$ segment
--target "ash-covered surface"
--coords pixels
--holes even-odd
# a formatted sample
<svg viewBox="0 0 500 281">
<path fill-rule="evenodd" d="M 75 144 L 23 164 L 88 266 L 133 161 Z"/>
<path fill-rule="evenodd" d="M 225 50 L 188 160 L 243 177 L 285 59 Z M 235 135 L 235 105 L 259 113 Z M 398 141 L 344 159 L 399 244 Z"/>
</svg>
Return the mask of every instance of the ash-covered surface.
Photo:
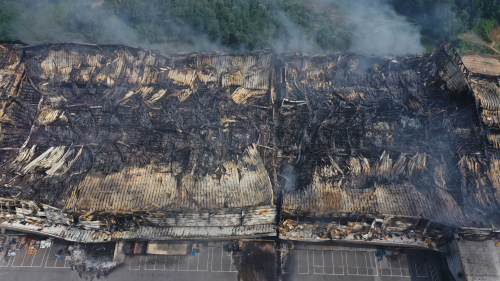
<svg viewBox="0 0 500 281">
<path fill-rule="evenodd" d="M 93 280 L 94 278 L 99 279 L 107 275 L 119 265 L 113 258 L 115 247 L 115 243 L 101 243 L 99 244 L 76 244 L 68 247 L 67 250 L 69 253 L 69 264 L 71 265 L 71 269 L 77 271 L 80 277 L 86 280 Z"/>
<path fill-rule="evenodd" d="M 108 192 L 130 191 L 122 201 L 134 200 L 139 201 L 125 206 L 112 205 L 112 209 L 157 208 L 153 203 L 174 209 L 206 209 L 222 207 L 239 207 L 272 204 L 269 179 L 265 173 L 254 174 L 263 169 L 262 162 L 249 145 L 254 144 L 267 144 L 270 130 L 268 112 L 263 109 L 242 104 L 253 95 L 261 96 L 268 88 L 268 74 L 271 53 L 224 55 L 191 55 L 166 57 L 146 50 L 117 46 L 47 45 L 24 49 L 22 61 L 17 61 L 17 71 L 23 71 L 22 83 L 14 86 L 14 95 L 3 91 L 2 140 L 4 171 L 8 178 L 7 186 L 3 185 L 2 196 L 30 199 L 71 210 L 105 210 L 109 207 L 92 192 L 95 188 L 108 188 Z M 228 186 L 239 189 L 239 179 L 255 186 L 244 190 L 255 200 L 246 203 L 223 187 Z M 160 194 L 150 191 L 157 201 L 142 202 L 141 194 L 154 185 L 165 187 Z M 226 193 L 219 202 L 204 201 L 209 192 Z M 242 159 L 246 152 L 250 160 Z M 77 189 L 80 196 L 72 197 Z M 252 87 L 251 91 L 239 86 Z"/>
<path fill-rule="evenodd" d="M 232 253 L 236 267 L 238 270 L 238 280 L 247 281 L 268 281 L 277 280 L 276 274 L 277 274 L 276 266 L 278 261 L 276 253 L 277 253 L 275 242 L 266 242 L 260 241 L 250 242 L 244 241 L 246 242 L 240 242 L 238 246 L 236 246 Z"/>
<path fill-rule="evenodd" d="M 268 230 L 246 231 L 250 228 L 274 225 L 275 204 L 283 208 L 279 226 L 282 237 L 311 238 L 343 237 L 334 231 L 337 225 L 356 227 L 364 236 L 380 219 L 387 230 L 414 226 L 437 228 L 432 222 L 453 227 L 493 228 L 500 225 L 498 214 L 498 113 L 500 101 L 497 85 L 490 84 L 490 91 L 466 78 L 459 59 L 444 44 L 428 56 L 369 56 L 349 53 L 324 56 L 300 54 L 276 54 L 270 51 L 247 53 L 160 54 L 139 48 L 74 44 L 48 44 L 37 46 L 3 45 L 0 55 L 1 145 L 1 165 L 0 196 L 28 199 L 57 207 L 74 215 L 80 226 L 110 232 L 127 230 L 131 223 L 137 228 L 145 224 L 157 227 L 227 226 L 242 235 L 267 234 Z M 314 231 L 315 222 L 325 225 Z M 400 220 L 389 215 L 408 217 Z"/>
</svg>

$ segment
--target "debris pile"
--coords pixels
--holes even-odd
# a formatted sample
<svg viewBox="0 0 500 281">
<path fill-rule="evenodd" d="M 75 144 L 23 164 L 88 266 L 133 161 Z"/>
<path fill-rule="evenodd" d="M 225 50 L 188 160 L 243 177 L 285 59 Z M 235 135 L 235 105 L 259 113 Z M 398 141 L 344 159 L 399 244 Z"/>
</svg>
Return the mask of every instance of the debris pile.
<svg viewBox="0 0 500 281">
<path fill-rule="evenodd" d="M 0 56 L 0 139 L 0 196 L 25 204 L 45 204 L 69 219 L 64 227 L 39 215 L 23 214 L 22 219 L 36 221 L 42 231 L 83 242 L 142 238 L 149 239 L 227 237 L 249 237 L 275 235 L 277 225 L 280 238 L 297 240 L 338 239 L 375 239 L 436 246 L 446 235 L 455 231 L 465 233 L 500 227 L 498 194 L 500 161 L 498 134 L 500 93 L 496 84 L 473 77 L 452 47 L 444 42 L 427 56 L 371 56 L 349 53 L 330 55 L 276 54 L 268 50 L 248 53 L 159 54 L 145 49 L 111 45 L 51 44 L 26 47 L 4 43 Z M 16 223 L 20 212 L 6 206 L 1 219 Z"/>
<path fill-rule="evenodd" d="M 69 253 L 69 263 L 71 266 L 72 270 L 76 270 L 81 278 L 88 280 L 98 279 L 105 276 L 111 272 L 117 265 L 116 261 L 113 260 L 113 255 L 114 245 L 106 244 L 95 244 L 83 245 L 77 244 L 68 248 Z"/>
</svg>

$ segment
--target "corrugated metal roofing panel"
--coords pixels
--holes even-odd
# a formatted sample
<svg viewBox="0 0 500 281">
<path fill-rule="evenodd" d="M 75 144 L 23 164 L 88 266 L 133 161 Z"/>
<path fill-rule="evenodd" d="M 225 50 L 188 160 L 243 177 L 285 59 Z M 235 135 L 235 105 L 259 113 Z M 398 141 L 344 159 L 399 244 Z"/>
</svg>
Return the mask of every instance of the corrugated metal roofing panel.
<svg viewBox="0 0 500 281">
<path fill-rule="evenodd" d="M 157 240 L 182 239 L 198 239 L 221 238 L 232 239 L 241 237 L 264 236 L 276 236 L 275 225 L 269 225 L 243 226 L 227 227 L 167 227 L 163 228 L 143 226 L 134 231 L 116 232 L 108 234 L 100 231 L 80 229 L 75 227 L 57 225 L 53 225 L 41 227 L 36 225 L 27 223 L 23 224 L 16 222 L 9 222 L 3 221 L 0 225 L 13 229 L 46 235 L 77 242 L 84 242 L 94 243 L 118 240 L 140 239 Z"/>
<path fill-rule="evenodd" d="M 248 89 L 241 87 L 240 87 L 235 90 L 231 96 L 234 102 L 238 103 L 239 104 L 245 104 L 248 99 L 252 97 L 260 97 L 264 95 L 267 91 L 268 90 L 256 90 Z"/>
<path fill-rule="evenodd" d="M 383 213 L 413 216 L 421 216 L 441 222 L 460 226 L 468 224 L 467 220 L 459 206 L 448 193 L 437 188 L 428 191 L 419 189 L 409 182 L 386 184 L 374 183 L 373 187 L 360 189 L 352 188 L 343 186 L 342 181 L 334 181 L 324 180 L 320 177 L 315 177 L 314 181 L 302 191 L 284 194 L 283 208 L 289 212 L 321 213 L 334 214 L 343 213 L 364 214 L 368 213 L 379 214 Z"/>
<path fill-rule="evenodd" d="M 272 189 L 269 176 L 255 147 L 249 147 L 237 163 L 230 162 L 224 163 L 225 171 L 219 181 L 213 175 L 206 175 L 200 178 L 188 174 L 181 179 L 181 189 L 175 176 L 171 173 L 157 172 L 158 168 L 154 165 L 149 165 L 143 168 L 126 167 L 120 172 L 110 174 L 90 173 L 86 175 L 82 181 L 71 187 L 75 192 L 69 197 L 64 209 L 71 210 L 102 211 L 113 210 L 117 211 L 164 208 L 169 209 L 212 209 L 216 208 L 253 206 L 261 204 L 267 205 L 272 204 Z M 41 155 L 42 159 L 55 157 L 45 156 L 55 154 L 53 149 Z M 64 154 L 64 150 L 62 150 L 56 158 L 60 159 Z M 241 196 L 241 192 L 249 192 L 248 196 Z M 30 164 L 27 169 L 36 166 Z M 37 160 L 37 164 L 43 160 Z"/>
<path fill-rule="evenodd" d="M 477 102 L 480 107 L 490 111 L 496 111 L 500 110 L 500 91 L 496 85 L 489 83 L 481 83 L 473 85 L 474 94 Z"/>
</svg>

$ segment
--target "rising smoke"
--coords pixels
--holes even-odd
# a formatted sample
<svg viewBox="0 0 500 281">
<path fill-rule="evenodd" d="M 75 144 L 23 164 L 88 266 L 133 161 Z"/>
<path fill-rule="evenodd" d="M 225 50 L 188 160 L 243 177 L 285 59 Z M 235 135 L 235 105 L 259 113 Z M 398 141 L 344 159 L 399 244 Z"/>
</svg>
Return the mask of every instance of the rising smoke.
<svg viewBox="0 0 500 281">
<path fill-rule="evenodd" d="M 72 1 L 63 1 L 68 4 L 63 7 L 68 10 L 62 11 L 61 7 L 53 5 L 46 5 L 30 9 L 22 10 L 19 17 L 12 26 L 12 34 L 14 38 L 30 44 L 38 44 L 48 42 L 76 42 L 100 44 L 119 44 L 142 47 L 167 52 L 225 51 L 229 49 L 209 39 L 208 35 L 198 31 L 187 24 L 172 26 L 182 34 L 182 39 L 163 44 L 152 43 L 144 39 L 140 29 L 133 29 L 131 23 L 124 17 L 118 17 L 107 9 L 102 1 L 88 1 L 74 0 Z M 70 26 L 62 17 L 71 17 Z M 142 5 L 151 5 L 148 1 Z"/>
<path fill-rule="evenodd" d="M 420 28 L 416 21 L 409 20 L 402 16 L 397 14 L 392 7 L 388 5 L 386 1 L 382 0 L 354 0 L 356 1 L 344 2 L 348 9 L 347 15 L 354 28 L 351 51 L 369 54 L 422 54 L 424 49 L 421 43 L 421 39 Z"/>
<path fill-rule="evenodd" d="M 103 1 L 69 0 L 64 2 L 69 13 L 65 14 L 58 5 L 41 5 L 32 9 L 23 9 L 13 27 L 12 34 L 18 39 L 30 44 L 49 42 L 82 42 L 102 44 L 120 44 L 143 47 L 168 52 L 205 52 L 236 50 L 249 52 L 253 49 L 243 45 L 227 47 L 201 31 L 192 27 L 189 22 L 178 20 L 171 14 L 162 16 L 169 19 L 170 25 L 161 27 L 179 31 L 176 39 L 166 38 L 166 43 L 156 43 L 145 40 L 144 33 L 149 31 L 136 26 L 132 28 L 126 17 L 118 17 L 109 11 Z M 358 0 L 350 1 L 340 0 L 306 1 L 309 8 L 317 3 L 342 7 L 345 20 L 335 23 L 340 31 L 336 33 L 325 33 L 334 38 L 324 38 L 324 32 L 318 31 L 323 27 L 316 27 L 316 32 L 304 29 L 282 9 L 277 0 L 269 0 L 265 6 L 272 20 L 264 33 L 269 35 L 267 45 L 278 52 L 330 53 L 335 51 L 321 46 L 318 41 L 333 41 L 352 42 L 349 51 L 371 54 L 391 53 L 396 54 L 421 54 L 424 49 L 420 43 L 420 28 L 415 22 L 397 14 L 384 0 Z M 139 3 L 145 10 L 155 10 L 153 1 L 146 1 Z M 320 9 L 315 12 L 326 13 L 333 19 L 333 11 Z M 60 18 L 71 17 L 70 26 Z M 351 39 L 346 35 L 349 31 Z"/>
<path fill-rule="evenodd" d="M 303 30 L 294 22 L 287 15 L 284 11 L 278 10 L 273 11 L 273 15 L 277 24 L 282 27 L 283 32 L 278 35 L 277 37 L 270 40 L 270 44 L 273 49 L 274 50 L 279 53 L 291 52 L 312 53 L 324 53 L 325 51 L 316 43 L 314 39 Z"/>
<path fill-rule="evenodd" d="M 73 3 L 69 2 L 65 7 L 70 11 L 66 14 L 62 7 L 51 5 L 43 5 L 29 9 L 25 9 L 21 10 L 19 18 L 12 26 L 15 38 L 30 44 L 36 44 L 48 42 L 79 42 L 103 44 L 115 44 L 138 45 L 140 42 L 139 37 L 136 31 L 132 29 L 128 23 L 118 18 L 104 9 L 101 4 L 97 5 L 92 5 L 76 0 Z M 71 26 L 67 26 L 64 17 L 72 17 Z"/>
</svg>

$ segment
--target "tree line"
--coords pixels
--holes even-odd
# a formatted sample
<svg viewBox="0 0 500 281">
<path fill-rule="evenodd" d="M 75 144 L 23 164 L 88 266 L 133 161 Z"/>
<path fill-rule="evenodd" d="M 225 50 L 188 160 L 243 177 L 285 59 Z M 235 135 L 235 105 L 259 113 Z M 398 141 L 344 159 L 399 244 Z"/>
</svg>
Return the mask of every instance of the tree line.
<svg viewBox="0 0 500 281">
<path fill-rule="evenodd" d="M 305 51 L 345 51 L 349 49 L 354 30 L 348 23 L 336 21 L 331 15 L 332 11 L 342 14 L 343 1 L 326 0 L 123 0 L 0 0 L 0 40 L 15 40 L 19 39 L 31 44 L 58 41 L 77 41 L 93 43 L 110 43 L 135 44 L 143 42 L 167 49 L 171 47 L 201 44 L 216 44 L 228 50 L 249 50 L 280 47 L 300 43 L 312 46 Z M 452 41 L 457 40 L 460 33 L 473 30 L 480 34 L 486 41 L 491 41 L 487 30 L 497 25 L 500 18 L 500 0 L 387 0 L 389 5 L 411 22 L 416 22 L 421 28 L 424 36 L 437 40 L 444 38 Z M 315 2 L 329 6 L 333 9 L 314 9 L 310 4 Z"/>
</svg>

